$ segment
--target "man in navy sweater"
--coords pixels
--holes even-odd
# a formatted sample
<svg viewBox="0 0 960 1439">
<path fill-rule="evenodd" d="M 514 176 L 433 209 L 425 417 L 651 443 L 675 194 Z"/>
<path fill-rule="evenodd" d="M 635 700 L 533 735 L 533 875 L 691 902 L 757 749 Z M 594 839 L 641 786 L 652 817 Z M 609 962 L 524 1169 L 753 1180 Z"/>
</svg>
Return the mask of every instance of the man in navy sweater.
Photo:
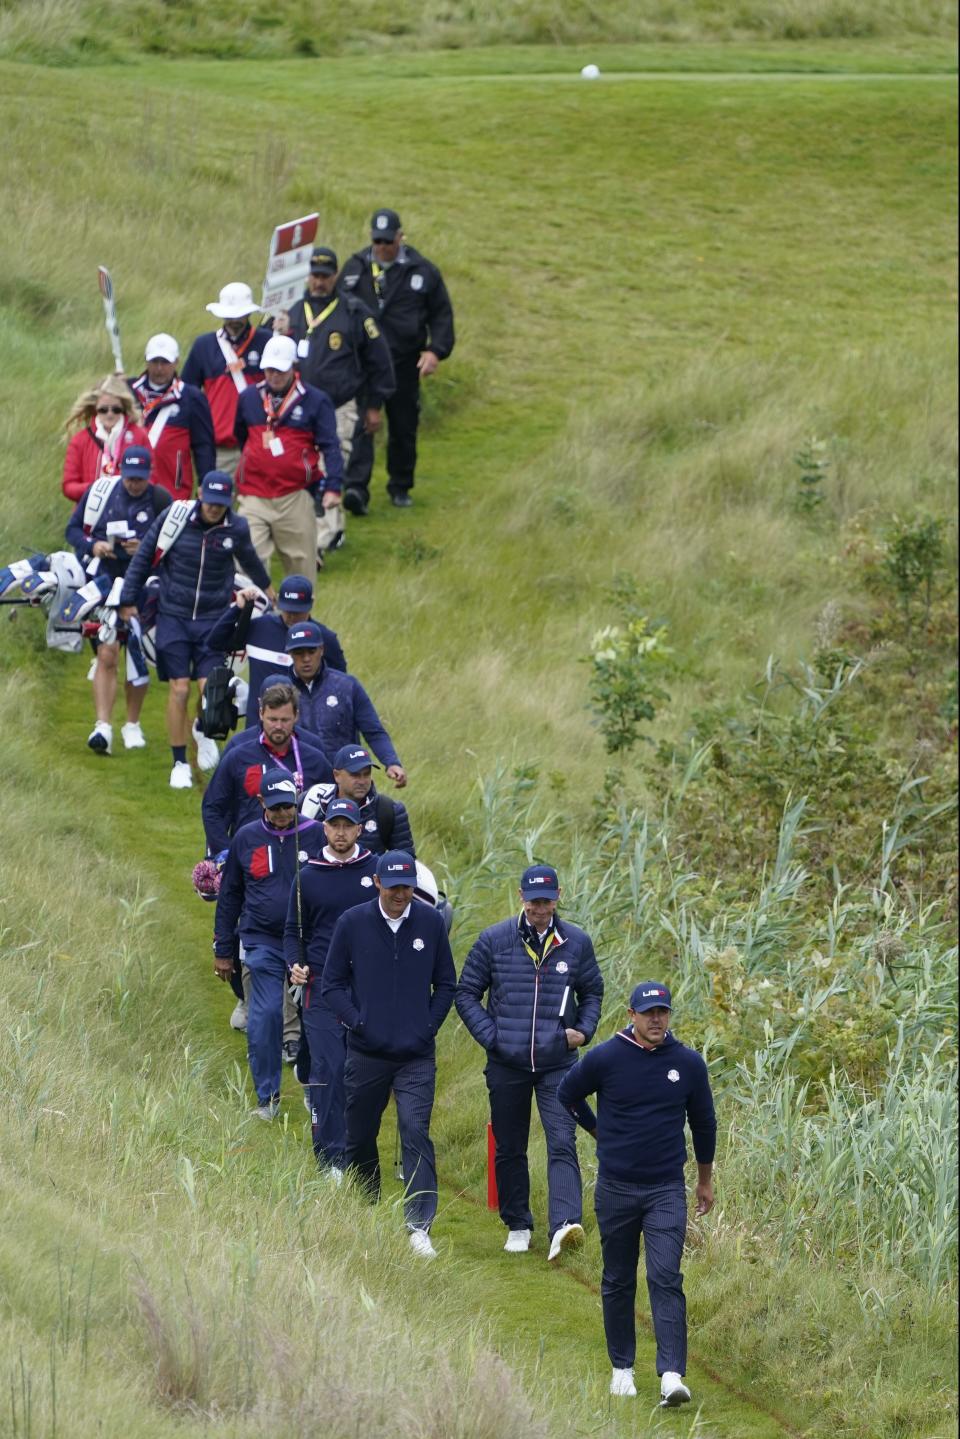
<svg viewBox="0 0 960 1439">
<path fill-rule="evenodd" d="M 402 849 L 416 859 L 416 851 L 408 812 L 402 803 L 378 792 L 374 785 L 372 775 L 374 764 L 369 751 L 358 745 L 345 745 L 332 757 L 333 784 L 317 784 L 304 795 L 302 814 L 312 818 L 322 818 L 328 804 L 335 798 L 350 799 L 358 806 L 364 846 L 376 855 L 391 849 Z"/>
<path fill-rule="evenodd" d="M 359 808 L 351 799 L 336 799 L 330 802 L 322 821 L 326 843 L 320 858 L 310 860 L 302 869 L 299 913 L 296 893 L 291 893 L 284 935 L 285 956 L 293 984 L 302 985 L 303 1025 L 309 1055 L 307 1079 L 314 1150 L 319 1166 L 328 1170 L 336 1182 L 343 1176 L 345 1148 L 344 1079 L 346 1030 L 321 996 L 321 984 L 329 945 L 336 922 L 346 911 L 369 900 L 375 891 L 376 856 L 358 844 L 362 831 Z"/>
<path fill-rule="evenodd" d="M 415 901 L 416 863 L 404 851 L 389 851 L 378 858 L 374 880 L 378 898 L 347 911 L 336 924 L 328 950 L 321 989 L 322 998 L 348 1030 L 345 1070 L 346 1165 L 354 1167 L 360 1180 L 376 1200 L 380 1190 L 380 1168 L 377 1141 L 381 1119 L 392 1090 L 396 1101 L 406 1198 L 405 1212 L 411 1248 L 418 1257 L 435 1258 L 429 1232 L 437 1208 L 437 1181 L 434 1148 L 428 1132 L 436 1080 L 435 1037 L 453 1002 L 456 975 L 442 912 Z"/>
<path fill-rule="evenodd" d="M 691 1399 L 684 1381 L 687 1350 L 686 1310 L 680 1265 L 687 1223 L 684 1125 L 689 1122 L 697 1165 L 696 1214 L 703 1217 L 714 1205 L 712 1174 L 717 1125 L 706 1064 L 699 1054 L 678 1042 L 668 1028 L 673 1003 L 668 987 L 656 981 L 644 981 L 633 989 L 628 1009 L 630 1025 L 591 1052 L 564 1076 L 557 1097 L 582 1122 L 582 1104 L 591 1093 L 598 1096 L 596 1131 L 599 1170 L 594 1201 L 604 1257 L 601 1291 L 607 1348 L 613 1368 L 610 1390 L 613 1395 L 634 1396 L 635 1302 L 640 1236 L 644 1238 L 647 1283 L 657 1347 L 657 1372 L 661 1380 L 661 1407 L 674 1407 Z"/>
<path fill-rule="evenodd" d="M 267 770 L 260 783 L 261 818 L 241 827 L 232 840 L 218 893 L 214 924 L 214 974 L 223 981 L 229 981 L 234 967 L 235 935 L 238 930 L 251 980 L 247 1025 L 248 1058 L 258 1101 L 256 1117 L 271 1121 L 278 1111 L 282 1060 L 283 992 L 288 977 L 283 954 L 283 935 L 290 891 L 295 882 L 298 863 L 322 852 L 323 831 L 313 820 L 297 825 L 297 792 L 294 776 L 280 767 Z"/>
<path fill-rule="evenodd" d="M 546 1140 L 548 1173 L 549 1262 L 557 1260 L 563 1249 L 583 1243 L 582 1192 L 573 1121 L 556 1097 L 560 1081 L 576 1060 L 576 1050 L 591 1040 L 600 1016 L 604 984 L 588 934 L 556 914 L 561 891 L 557 872 L 549 865 L 533 865 L 523 872 L 520 884 L 521 913 L 484 930 L 470 950 L 457 987 L 456 1004 L 463 1023 L 488 1055 L 485 1070 L 496 1149 L 495 1166 L 501 1219 L 509 1231 L 504 1247 L 508 1253 L 528 1252 L 533 1228 L 527 1155 L 532 1099 L 536 1100 Z"/>
</svg>

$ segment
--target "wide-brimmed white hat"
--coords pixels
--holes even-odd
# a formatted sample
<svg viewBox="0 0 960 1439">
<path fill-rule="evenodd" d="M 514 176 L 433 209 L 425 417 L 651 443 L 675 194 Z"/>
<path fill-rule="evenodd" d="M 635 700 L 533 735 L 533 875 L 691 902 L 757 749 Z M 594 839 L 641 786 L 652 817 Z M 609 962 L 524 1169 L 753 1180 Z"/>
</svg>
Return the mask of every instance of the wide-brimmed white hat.
<svg viewBox="0 0 960 1439">
<path fill-rule="evenodd" d="M 260 370 L 273 369 L 283 372 L 291 370 L 295 365 L 297 357 L 297 345 L 289 336 L 273 335 L 265 345 L 260 360 Z"/>
<path fill-rule="evenodd" d="M 248 316 L 259 309 L 249 285 L 239 282 L 231 282 L 221 289 L 218 302 L 207 304 L 206 309 L 220 319 L 236 319 Z"/>
<path fill-rule="evenodd" d="M 171 335 L 161 332 L 151 337 L 148 341 L 145 348 L 145 360 L 161 359 L 174 364 L 179 358 L 179 348 L 176 339 Z"/>
</svg>

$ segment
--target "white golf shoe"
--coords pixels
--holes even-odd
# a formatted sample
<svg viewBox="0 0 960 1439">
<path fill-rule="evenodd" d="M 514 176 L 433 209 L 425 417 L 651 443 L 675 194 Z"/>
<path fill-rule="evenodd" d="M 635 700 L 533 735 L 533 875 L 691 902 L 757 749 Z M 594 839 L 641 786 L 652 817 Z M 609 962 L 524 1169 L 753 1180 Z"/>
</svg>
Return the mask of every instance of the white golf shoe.
<svg viewBox="0 0 960 1439">
<path fill-rule="evenodd" d="M 635 1397 L 637 1393 L 632 1368 L 613 1368 L 609 1391 L 611 1395 L 621 1397 Z"/>
<path fill-rule="evenodd" d="M 220 753 L 216 742 L 203 734 L 197 721 L 194 721 L 192 732 L 197 745 L 197 758 L 199 767 L 202 771 L 207 772 L 214 770 L 219 763 Z"/>
<path fill-rule="evenodd" d="M 681 1375 L 675 1372 L 665 1372 L 661 1379 L 661 1388 L 660 1407 L 676 1407 L 691 1400 L 690 1391 L 684 1383 Z"/>
<path fill-rule="evenodd" d="M 143 748 L 146 744 L 146 740 L 139 722 L 127 722 L 122 726 L 121 735 L 125 749 L 129 750 Z"/>
<path fill-rule="evenodd" d="M 279 1097 L 275 1097 L 260 1103 L 252 1110 L 252 1115 L 258 1119 L 265 1122 L 269 1122 L 276 1118 L 279 1111 L 280 1102 Z"/>
<path fill-rule="evenodd" d="M 185 761 L 175 761 L 171 770 L 169 782 L 171 788 L 178 789 L 190 789 L 193 783 L 190 765 Z"/>
<path fill-rule="evenodd" d="M 230 1016 L 229 1023 L 231 1028 L 240 1032 L 246 1032 L 247 1026 L 247 1007 L 246 1002 L 242 1000 L 238 1000 Z"/>
<path fill-rule="evenodd" d="M 531 1239 L 531 1231 L 527 1229 L 519 1229 L 517 1230 L 510 1230 L 503 1248 L 507 1253 L 523 1253 L 528 1252 Z"/>
<path fill-rule="evenodd" d="M 99 754 L 110 755 L 112 751 L 112 725 L 106 722 L 97 721 L 88 739 L 87 745 L 94 752 Z"/>
<path fill-rule="evenodd" d="M 412 1229 L 409 1234 L 409 1241 L 410 1247 L 414 1254 L 421 1258 L 432 1259 L 437 1257 L 437 1253 L 431 1242 L 428 1231 L 421 1229 Z"/>
<path fill-rule="evenodd" d="M 556 1261 L 564 1249 L 581 1247 L 585 1237 L 582 1225 L 576 1222 L 561 1225 L 556 1231 L 552 1239 L 548 1256 L 548 1262 Z"/>
</svg>

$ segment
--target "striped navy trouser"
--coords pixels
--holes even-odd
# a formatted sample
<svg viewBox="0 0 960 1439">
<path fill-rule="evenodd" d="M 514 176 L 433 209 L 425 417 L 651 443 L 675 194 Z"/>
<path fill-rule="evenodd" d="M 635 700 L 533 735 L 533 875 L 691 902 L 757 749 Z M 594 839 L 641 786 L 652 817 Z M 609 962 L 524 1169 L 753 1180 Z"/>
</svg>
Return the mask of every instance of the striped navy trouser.
<svg viewBox="0 0 960 1439">
<path fill-rule="evenodd" d="M 380 1198 L 380 1165 L 377 1141 L 381 1120 L 392 1090 L 396 1103 L 405 1190 L 405 1216 L 408 1228 L 428 1230 L 436 1214 L 438 1197 L 435 1152 L 428 1132 L 435 1092 L 436 1063 L 433 1055 L 404 1061 L 364 1053 L 348 1048 L 344 1071 L 346 1144 L 345 1164 L 353 1169 L 373 1199 Z"/>
<path fill-rule="evenodd" d="M 656 1363 L 658 1376 L 670 1372 L 685 1374 L 687 1353 L 686 1307 L 680 1265 L 687 1223 L 686 1196 L 683 1181 L 646 1186 L 601 1177 L 595 1189 L 595 1209 L 602 1244 L 603 1264 L 601 1290 L 605 1335 L 611 1364 L 616 1368 L 633 1368 L 636 1353 L 635 1308 L 640 1237 L 644 1239 L 647 1284 L 657 1348 Z"/>
</svg>

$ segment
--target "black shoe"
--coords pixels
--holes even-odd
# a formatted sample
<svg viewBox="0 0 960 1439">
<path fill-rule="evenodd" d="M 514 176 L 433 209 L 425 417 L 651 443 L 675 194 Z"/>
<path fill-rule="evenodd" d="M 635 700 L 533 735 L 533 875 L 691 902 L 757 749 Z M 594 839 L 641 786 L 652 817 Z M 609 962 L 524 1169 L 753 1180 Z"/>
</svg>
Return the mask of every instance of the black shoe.
<svg viewBox="0 0 960 1439">
<path fill-rule="evenodd" d="M 345 540 L 345 532 L 342 530 L 338 530 L 327 548 L 331 551 L 335 551 L 340 549 L 344 546 Z"/>
<path fill-rule="evenodd" d="M 360 490 L 348 489 L 343 492 L 342 502 L 344 509 L 353 516 L 365 516 L 368 512 L 368 502 Z"/>
<path fill-rule="evenodd" d="M 298 1041 L 288 1041 L 283 1044 L 283 1059 L 285 1063 L 291 1064 L 295 1064 L 298 1056 L 300 1046 Z"/>
<path fill-rule="evenodd" d="M 406 492 L 399 492 L 390 494 L 390 499 L 393 506 L 401 508 L 408 508 L 413 506 L 413 498 Z"/>
<path fill-rule="evenodd" d="M 324 568 L 325 564 L 324 553 L 322 550 L 318 550 L 316 554 L 316 569 L 319 574 Z"/>
</svg>

